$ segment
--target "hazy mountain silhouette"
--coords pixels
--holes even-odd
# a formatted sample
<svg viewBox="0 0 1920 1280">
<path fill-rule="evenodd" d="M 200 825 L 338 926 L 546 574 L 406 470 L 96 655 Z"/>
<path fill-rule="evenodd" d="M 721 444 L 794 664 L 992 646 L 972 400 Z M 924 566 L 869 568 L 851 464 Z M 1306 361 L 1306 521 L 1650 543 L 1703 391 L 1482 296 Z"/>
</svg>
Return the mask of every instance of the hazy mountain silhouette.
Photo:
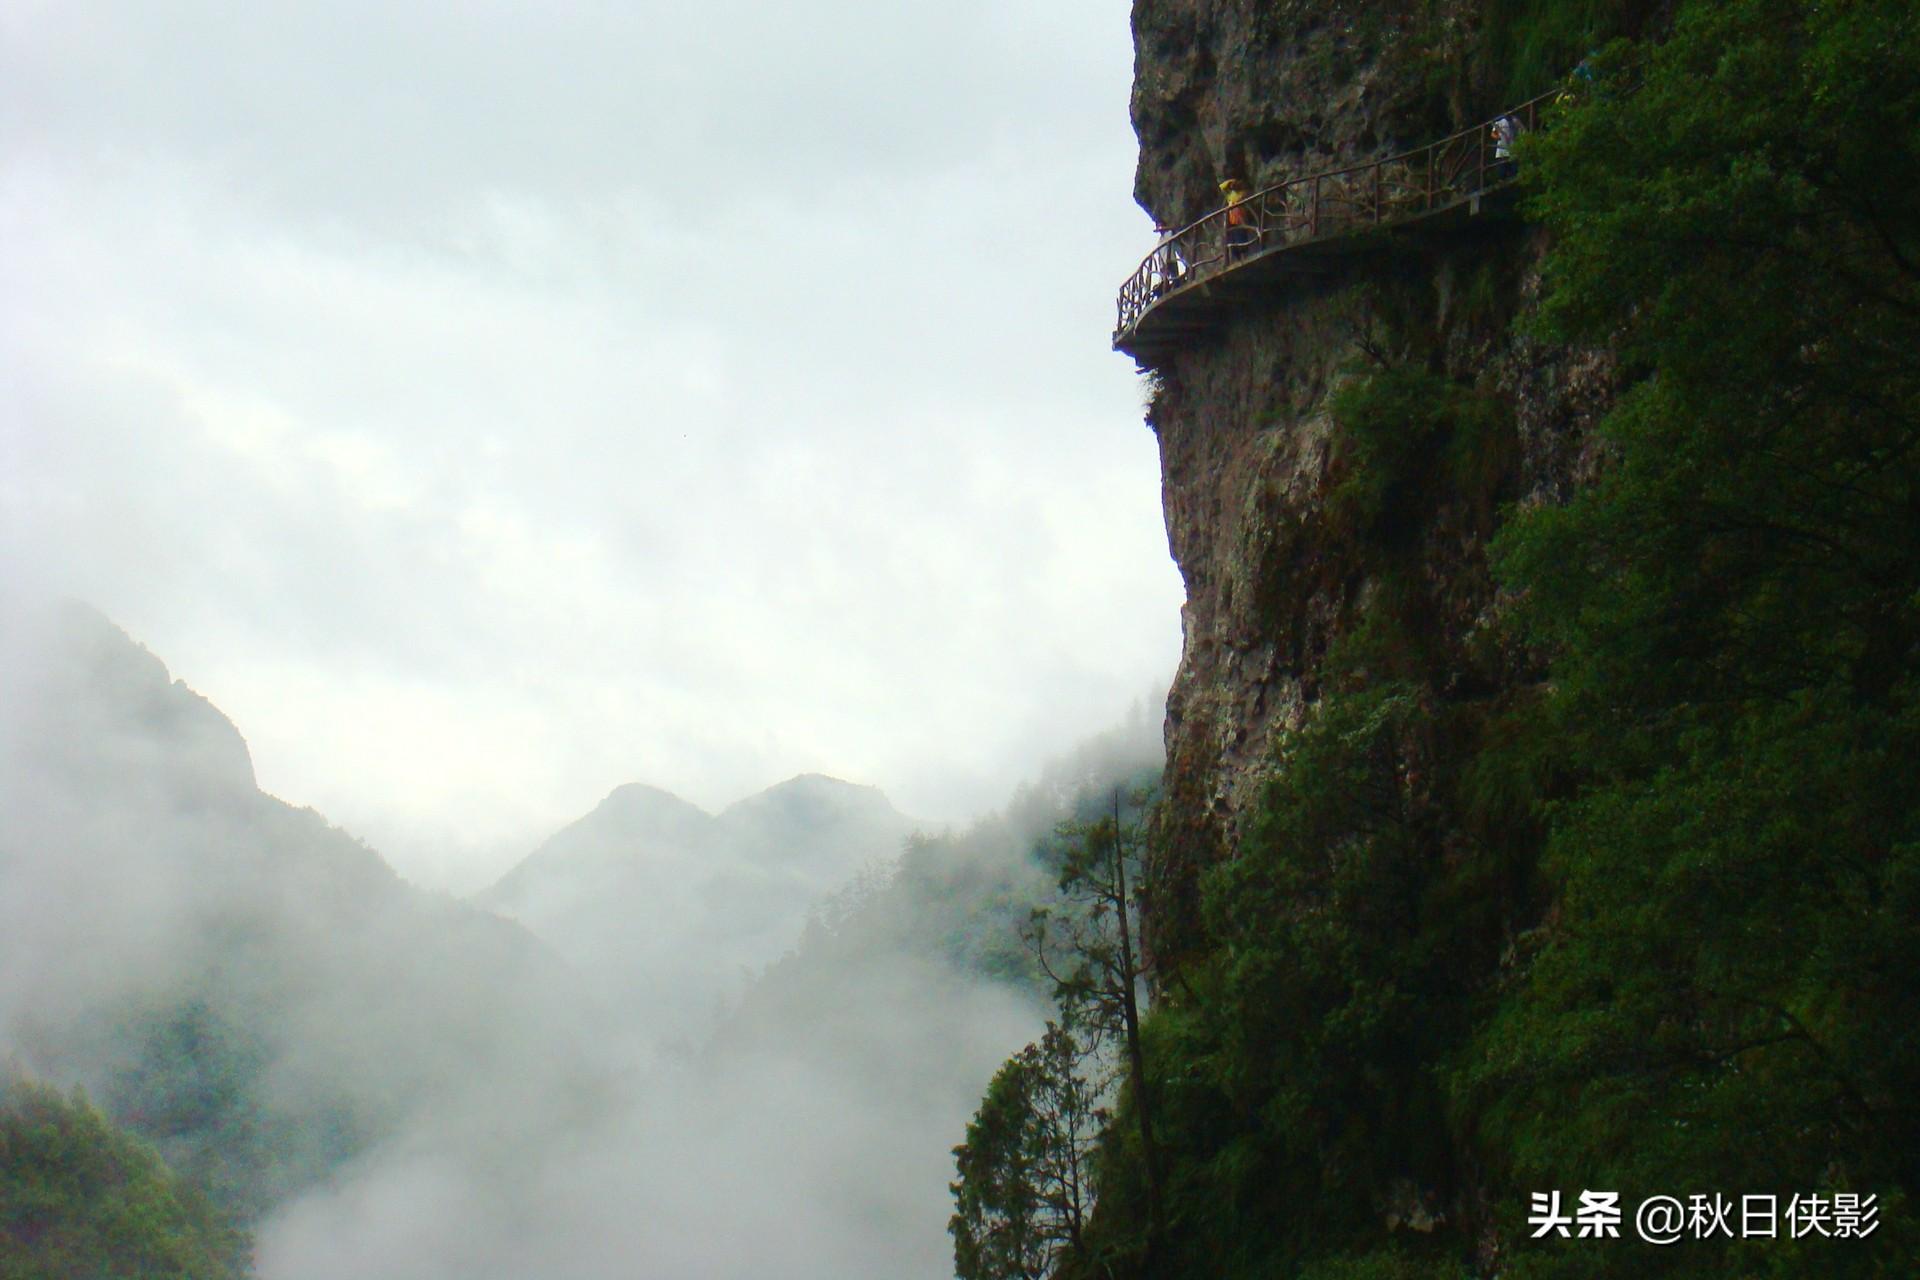
<svg viewBox="0 0 1920 1280">
<path fill-rule="evenodd" d="M 657 788 L 636 784 L 619 787 L 587 815 L 559 831 L 474 901 L 522 923 L 576 965 L 616 1006 L 647 1015 L 643 1035 L 655 1041 L 697 1039 L 749 976 L 796 944 L 811 905 L 871 863 L 893 860 L 917 824 L 897 811 L 880 790 L 810 773 L 789 780 L 712 814 Z"/>
<path fill-rule="evenodd" d="M 484 896 L 489 906 L 523 916 L 554 943 L 487 910 L 412 888 L 351 835 L 257 790 L 244 740 L 225 717 L 99 614 L 74 608 L 34 617 L 0 608 L 0 1055 L 55 1085 L 85 1083 L 108 1111 L 257 1222 L 260 1274 L 273 1280 L 323 1280 L 343 1274 L 465 1280 L 535 1275 L 932 1276 L 947 1274 L 950 1150 L 994 1065 L 1036 1033 L 1038 1014 L 1017 927 L 1051 880 L 1034 844 L 1109 767 L 1077 758 L 968 831 L 902 841 L 914 825 L 874 789 L 808 774 L 712 814 L 652 787 L 625 786 L 551 838 Z M 698 1047 L 684 1056 L 635 1054 L 664 1037 Z M 745 991 L 719 1036 L 704 1035 L 716 1007 Z M 624 1016 L 609 1020 L 595 989 L 620 998 Z"/>
<path fill-rule="evenodd" d="M 526 1082 L 527 1097 L 495 1101 L 503 1114 L 531 1115 L 535 1097 L 591 1024 L 572 973 L 523 929 L 480 910 L 408 886 L 369 848 L 319 817 L 258 791 L 245 742 L 229 720 L 102 615 L 81 606 L 5 610 L 0 620 L 0 940 L 0 1052 L 48 1079 L 85 1082 L 107 1109 L 244 1212 L 259 1212 L 380 1139 L 423 1106 L 445 1107 L 478 1077 Z"/>
</svg>

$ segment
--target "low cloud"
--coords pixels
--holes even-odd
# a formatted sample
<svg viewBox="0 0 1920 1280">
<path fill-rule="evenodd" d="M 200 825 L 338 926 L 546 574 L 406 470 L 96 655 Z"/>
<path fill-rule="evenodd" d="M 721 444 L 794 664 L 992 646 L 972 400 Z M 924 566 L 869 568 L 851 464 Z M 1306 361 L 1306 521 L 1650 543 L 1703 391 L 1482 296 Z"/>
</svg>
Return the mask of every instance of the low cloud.
<svg viewBox="0 0 1920 1280">
<path fill-rule="evenodd" d="M 1126 22 L 1092 0 L 1038 12 L 1000 1 L 936 13 L 863 2 L 809 9 L 482 5 L 451 17 L 422 5 L 16 5 L 0 21 L 0 65 L 14 105 L 0 119 L 0 375 L 14 392 L 0 418 L 0 573 L 38 575 L 133 626 L 247 726 L 263 784 L 368 833 L 413 876 L 471 888 L 512 848 L 626 781 L 652 781 L 712 807 L 809 768 L 884 785 L 904 807 L 941 819 L 972 814 L 1173 667 L 1179 591 L 1160 525 L 1155 451 L 1126 362 L 1105 349 L 1113 283 L 1141 247 L 1143 220 L 1130 206 Z"/>
</svg>

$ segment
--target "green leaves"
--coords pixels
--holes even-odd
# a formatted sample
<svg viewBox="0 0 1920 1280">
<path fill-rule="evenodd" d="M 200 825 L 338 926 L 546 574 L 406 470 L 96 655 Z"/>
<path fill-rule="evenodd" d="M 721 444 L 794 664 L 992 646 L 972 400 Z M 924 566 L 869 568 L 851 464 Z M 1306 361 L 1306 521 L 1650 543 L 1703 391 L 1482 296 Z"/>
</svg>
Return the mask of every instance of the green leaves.
<svg viewBox="0 0 1920 1280">
<path fill-rule="evenodd" d="M 1001 1065 L 960 1146 L 954 1149 L 959 1180 L 950 1186 L 957 1206 L 948 1228 L 954 1239 L 957 1280 L 1036 1280 L 1053 1274 L 1060 1261 L 1080 1249 L 1085 1223 L 1093 1204 L 1092 1167 L 1094 1146 L 1108 1117 L 1098 1104 L 1105 1085 L 1094 1063 L 1098 1049 L 1069 1023 L 1048 1022 L 1044 1036 Z"/>
<path fill-rule="evenodd" d="M 1170 1229 L 1156 1276 L 1426 1276 L 1497 1267 L 1504 1276 L 1890 1276 L 1910 1272 L 1920 1155 L 1920 236 L 1920 10 L 1905 0 L 1693 0 L 1660 46 L 1612 45 L 1548 129 L 1521 143 L 1530 210 L 1553 234 L 1538 337 L 1610 351 L 1626 390 L 1605 420 L 1602 474 L 1566 503 L 1506 512 L 1490 559 L 1504 590 L 1496 646 L 1551 662 L 1537 686 L 1500 688 L 1524 662 L 1489 663 L 1480 686 L 1461 673 L 1464 643 L 1418 601 L 1431 578 L 1479 569 L 1425 563 L 1434 527 L 1490 530 L 1514 448 L 1508 410 L 1465 383 L 1410 365 L 1362 371 L 1337 392 L 1324 510 L 1299 515 L 1316 540 L 1281 563 L 1267 598 L 1283 610 L 1306 559 L 1365 580 L 1272 761 L 1273 780 L 1237 849 L 1204 877 L 1200 936 L 1142 1029 L 1167 1161 Z M 1884 1227 L 1867 1241 L 1724 1241 L 1624 1254 L 1531 1241 L 1524 1222 L 1528 1191 L 1581 1186 L 1647 1194 L 1877 1194 Z M 1516 3 L 1484 10 L 1509 67 L 1640 13 L 1637 6 Z M 1140 1155 L 1114 1126 L 1093 1235 L 1140 1206 Z"/>
<path fill-rule="evenodd" d="M 62 1280 L 75 1276 L 131 1280 L 178 1276 L 201 1280 L 223 1280 L 246 1273 L 251 1245 L 245 1234 L 218 1215 L 201 1195 L 174 1177 L 151 1148 L 114 1127 L 77 1092 L 71 1097 L 19 1077 L 0 1078 L 0 1257 L 7 1280 Z"/>
<path fill-rule="evenodd" d="M 1332 396 L 1331 411 L 1338 429 L 1324 513 L 1330 525 L 1392 552 L 1407 543 L 1441 501 L 1486 504 L 1512 456 L 1512 422 L 1506 407 L 1495 399 L 1425 370 L 1402 365 L 1360 374 L 1345 384 Z"/>
<path fill-rule="evenodd" d="M 1425 533 L 1451 509 L 1497 499 L 1511 437 L 1504 410 L 1462 383 L 1412 367 L 1370 370 L 1338 391 L 1323 529 L 1370 585 L 1318 671 L 1318 698 L 1277 746 L 1270 789 L 1237 850 L 1204 879 L 1202 945 L 1145 1027 L 1152 1077 L 1165 1087 L 1172 1275 L 1417 1275 L 1452 1273 L 1490 1241 L 1503 1275 L 1567 1277 L 1618 1273 L 1621 1256 L 1532 1243 L 1523 1220 L 1529 1190 L 1584 1185 L 1638 1196 L 1709 1191 L 1877 1194 L 1887 1228 L 1842 1250 L 1804 1242 L 1710 1243 L 1633 1255 L 1635 1275 L 1904 1275 L 1916 1251 L 1908 1223 L 1920 1172 L 1920 592 L 1920 11 L 1904 0 L 1727 0 L 1686 4 L 1665 44 L 1611 47 L 1550 128 L 1522 142 L 1530 209 L 1553 233 L 1541 337 L 1610 350 L 1628 387 L 1605 421 L 1602 475 L 1565 504 L 1507 512 L 1491 558 L 1505 591 L 1503 648 L 1546 655 L 1551 676 L 1535 688 L 1462 696 L 1448 637 L 1411 601 Z M 1565 22 L 1601 22 L 1603 6 L 1512 5 L 1493 12 L 1543 17 L 1541 30 L 1506 32 L 1507 53 L 1570 39 Z M 1430 1238 L 1384 1222 L 1433 1224 Z"/>
<path fill-rule="evenodd" d="M 1738 1 L 1687 7 L 1670 42 L 1638 58 L 1636 92 L 1579 105 L 1527 150 L 1534 209 L 1556 233 L 1548 321 L 1561 338 L 1614 344 L 1641 380 L 1604 424 L 1615 454 L 1603 479 L 1561 509 L 1527 513 L 1500 537 L 1496 568 L 1524 603 L 1515 620 L 1555 655 L 1551 716 L 1572 729 L 1562 757 L 1582 783 L 1554 812 L 1544 868 L 1557 893 L 1556 912 L 1454 1080 L 1465 1107 L 1517 1184 L 1576 1168 L 1623 1183 L 1872 1190 L 1890 1204 L 1913 1194 L 1920 1134 L 1911 1092 L 1920 1063 L 1915 917 L 1899 909 L 1920 827 L 1916 679 L 1920 674 L 1920 276 L 1910 267 L 1920 228 L 1913 84 L 1920 81 L 1920 31 L 1910 4 Z M 1822 1274 L 1876 1274 L 1885 1241 L 1821 1263 Z M 1732 1258 L 1701 1250 L 1660 1260 L 1674 1274 L 1724 1274 Z M 1526 1274 L 1559 1274 L 1560 1261 L 1536 1260 Z"/>
</svg>

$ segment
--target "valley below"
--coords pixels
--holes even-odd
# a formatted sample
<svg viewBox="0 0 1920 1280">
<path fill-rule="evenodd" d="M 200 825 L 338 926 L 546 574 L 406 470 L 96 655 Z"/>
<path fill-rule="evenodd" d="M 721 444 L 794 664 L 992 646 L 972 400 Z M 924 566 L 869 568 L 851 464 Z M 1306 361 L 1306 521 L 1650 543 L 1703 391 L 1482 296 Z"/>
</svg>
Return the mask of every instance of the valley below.
<svg viewBox="0 0 1920 1280">
<path fill-rule="evenodd" d="M 469 902 L 413 888 L 350 834 L 258 790 L 241 733 L 151 654 L 96 612 L 70 605 L 8 619 L 0 872 L 0 1060 L 13 1078 L 82 1090 L 111 1123 L 152 1146 L 252 1240 L 255 1271 L 267 1280 L 335 1277 L 901 1276 L 947 1276 L 950 1151 L 995 1064 L 1037 1033 L 1043 1003 L 1018 934 L 1027 910 L 1051 891 L 1032 849 L 1102 779 L 1153 768 L 1156 745 L 1142 724 L 1112 735 L 968 831 L 924 831 L 873 789 L 810 774 L 773 787 L 714 815 L 642 784 L 621 787 Z"/>
</svg>

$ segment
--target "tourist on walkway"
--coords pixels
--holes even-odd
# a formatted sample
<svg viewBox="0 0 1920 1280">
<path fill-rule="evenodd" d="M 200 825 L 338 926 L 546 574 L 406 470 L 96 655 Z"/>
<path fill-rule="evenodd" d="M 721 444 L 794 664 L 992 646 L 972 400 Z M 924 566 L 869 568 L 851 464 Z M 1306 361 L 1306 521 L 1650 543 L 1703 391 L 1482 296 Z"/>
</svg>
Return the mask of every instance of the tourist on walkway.
<svg viewBox="0 0 1920 1280">
<path fill-rule="evenodd" d="M 1513 178 L 1517 172 L 1517 162 L 1513 156 L 1513 147 L 1522 131 L 1522 124 L 1515 116 L 1508 114 L 1500 117 L 1492 124 L 1491 131 L 1494 147 L 1494 164 L 1492 168 L 1492 181 L 1497 183 Z"/>
<path fill-rule="evenodd" d="M 1226 211 L 1224 237 L 1226 256 L 1230 258 L 1238 251 L 1243 251 L 1257 244 L 1258 233 L 1250 224 L 1243 204 L 1249 193 L 1247 184 L 1239 177 L 1230 177 L 1218 185 L 1224 197 Z"/>
</svg>

